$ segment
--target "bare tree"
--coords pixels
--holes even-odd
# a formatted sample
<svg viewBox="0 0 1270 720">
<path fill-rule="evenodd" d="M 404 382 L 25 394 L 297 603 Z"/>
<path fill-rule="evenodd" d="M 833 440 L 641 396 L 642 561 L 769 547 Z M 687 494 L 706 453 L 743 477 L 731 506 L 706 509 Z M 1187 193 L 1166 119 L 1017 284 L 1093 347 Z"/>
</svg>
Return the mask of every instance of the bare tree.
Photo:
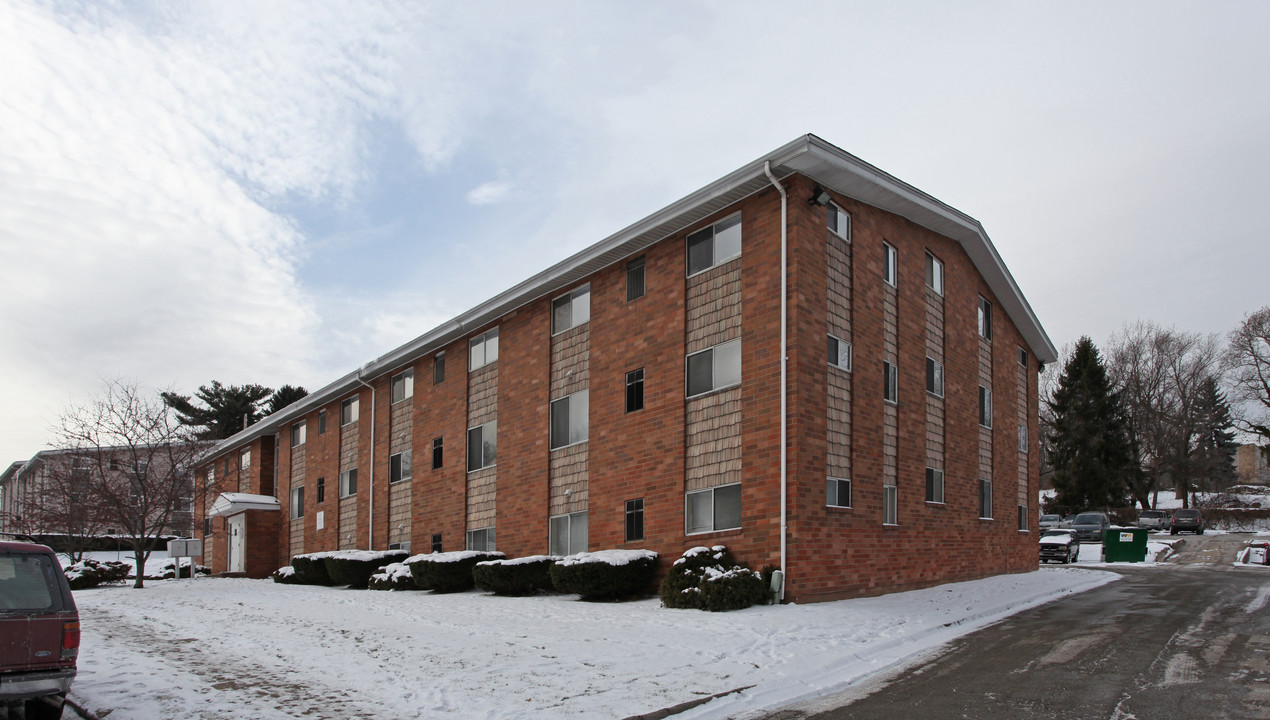
<svg viewBox="0 0 1270 720">
<path fill-rule="evenodd" d="M 1139 457 L 1140 472 L 1128 480 L 1131 493 L 1144 509 L 1152 507 L 1162 480 L 1168 478 L 1182 497 L 1184 506 L 1188 506 L 1190 492 L 1202 471 L 1192 462 L 1203 432 L 1202 404 L 1204 385 L 1218 370 L 1219 349 L 1217 337 L 1159 327 L 1149 322 L 1138 322 L 1127 326 L 1112 338 L 1109 353 L 1110 371 L 1129 415 L 1129 433 Z"/>
<path fill-rule="evenodd" d="M 58 450 L 36 461 L 44 465 L 39 470 L 38 495 L 26 514 L 31 525 L 40 532 L 59 536 L 58 543 L 59 549 L 72 563 L 80 561 L 96 539 L 109 524 L 109 518 L 95 496 L 95 485 L 91 481 L 91 469 L 93 458 Z"/>
<path fill-rule="evenodd" d="M 135 384 L 113 379 L 106 383 L 103 393 L 82 406 L 72 407 L 63 413 L 56 429 L 61 445 L 76 456 L 88 459 L 84 491 L 89 501 L 95 503 L 111 524 L 118 527 L 129 537 L 136 564 L 136 589 L 144 586 L 145 564 L 163 533 L 170 530 L 175 520 L 187 510 L 192 493 L 190 473 L 192 462 L 202 446 L 194 441 L 188 429 L 177 422 L 161 399 L 143 396 Z"/>
<path fill-rule="evenodd" d="M 1228 345 L 1223 359 L 1233 386 L 1231 396 L 1238 428 L 1245 432 L 1259 437 L 1263 443 L 1270 443 L 1270 305 L 1247 316 L 1228 336 Z"/>
</svg>

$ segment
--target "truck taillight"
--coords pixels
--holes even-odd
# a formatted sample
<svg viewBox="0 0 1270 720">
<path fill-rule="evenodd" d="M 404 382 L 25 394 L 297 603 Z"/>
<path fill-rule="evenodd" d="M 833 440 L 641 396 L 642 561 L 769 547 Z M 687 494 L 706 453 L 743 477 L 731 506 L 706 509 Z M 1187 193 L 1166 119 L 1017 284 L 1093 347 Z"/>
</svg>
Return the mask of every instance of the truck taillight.
<svg viewBox="0 0 1270 720">
<path fill-rule="evenodd" d="M 72 651 L 77 650 L 80 645 L 80 625 L 79 621 L 68 621 L 63 623 L 63 634 L 62 641 L 63 657 L 67 656 L 66 651 L 71 650 Z"/>
</svg>

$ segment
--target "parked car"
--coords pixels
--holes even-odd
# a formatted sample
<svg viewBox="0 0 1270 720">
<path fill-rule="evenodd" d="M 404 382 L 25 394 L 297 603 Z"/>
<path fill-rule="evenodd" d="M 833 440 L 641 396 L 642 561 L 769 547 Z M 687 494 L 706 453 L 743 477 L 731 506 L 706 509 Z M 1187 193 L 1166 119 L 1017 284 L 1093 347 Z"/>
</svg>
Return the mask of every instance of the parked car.
<svg viewBox="0 0 1270 720">
<path fill-rule="evenodd" d="M 1062 516 L 1058 514 L 1044 514 L 1040 516 L 1039 523 L 1039 529 L 1043 531 L 1058 527 L 1062 520 Z"/>
<path fill-rule="evenodd" d="M 1086 512 L 1078 514 L 1074 519 L 1071 526 L 1079 540 L 1101 541 L 1104 533 L 1110 526 L 1109 516 L 1104 512 Z"/>
<path fill-rule="evenodd" d="M 1137 527 L 1157 531 L 1163 530 L 1168 522 L 1168 516 L 1166 512 L 1159 510 L 1144 510 L 1139 513 L 1137 521 Z"/>
<path fill-rule="evenodd" d="M 1080 549 L 1080 544 L 1073 530 L 1067 529 L 1051 529 L 1043 532 L 1040 538 L 1039 560 L 1044 563 L 1056 561 L 1066 564 L 1076 559 Z"/>
<path fill-rule="evenodd" d="M 61 717 L 65 697 L 76 674 L 76 664 L 80 639 L 79 617 L 70 588 L 55 553 L 48 547 L 32 543 L 0 540 L 0 714 L 32 720 L 55 720 Z"/>
<path fill-rule="evenodd" d="M 1205 523 L 1201 513 L 1198 509 L 1180 509 L 1175 511 L 1169 522 L 1169 530 L 1171 535 L 1175 535 L 1179 532 L 1193 532 L 1200 535 L 1204 534 L 1204 529 Z"/>
</svg>

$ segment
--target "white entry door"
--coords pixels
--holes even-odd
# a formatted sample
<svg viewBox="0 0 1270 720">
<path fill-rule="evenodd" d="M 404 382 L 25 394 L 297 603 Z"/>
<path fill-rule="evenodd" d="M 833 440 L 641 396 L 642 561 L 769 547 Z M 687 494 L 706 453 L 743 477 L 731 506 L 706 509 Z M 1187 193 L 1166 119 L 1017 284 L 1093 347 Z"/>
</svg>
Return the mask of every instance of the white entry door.
<svg viewBox="0 0 1270 720">
<path fill-rule="evenodd" d="M 245 514 L 240 514 L 228 519 L 229 534 L 228 565 L 228 572 L 245 572 Z"/>
</svg>

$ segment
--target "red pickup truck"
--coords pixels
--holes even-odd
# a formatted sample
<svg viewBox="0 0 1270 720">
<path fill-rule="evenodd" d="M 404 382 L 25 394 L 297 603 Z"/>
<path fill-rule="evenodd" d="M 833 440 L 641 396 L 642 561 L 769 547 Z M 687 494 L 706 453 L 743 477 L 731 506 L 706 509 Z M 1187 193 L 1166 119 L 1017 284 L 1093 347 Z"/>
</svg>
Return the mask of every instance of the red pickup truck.
<svg viewBox="0 0 1270 720">
<path fill-rule="evenodd" d="M 0 540 L 0 713 L 32 720 L 55 720 L 61 717 L 65 697 L 76 674 L 76 664 L 80 639 L 79 615 L 70 589 L 55 552 L 43 545 Z"/>
</svg>

